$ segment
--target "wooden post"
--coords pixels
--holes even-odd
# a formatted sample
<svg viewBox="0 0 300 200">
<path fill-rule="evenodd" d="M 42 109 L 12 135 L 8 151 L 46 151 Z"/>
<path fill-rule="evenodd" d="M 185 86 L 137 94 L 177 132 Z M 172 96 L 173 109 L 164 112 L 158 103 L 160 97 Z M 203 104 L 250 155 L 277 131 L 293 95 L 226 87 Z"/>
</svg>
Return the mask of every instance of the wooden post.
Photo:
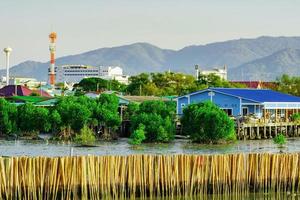
<svg viewBox="0 0 300 200">
<path fill-rule="evenodd" d="M 289 110 L 285 109 L 285 122 L 288 122 L 288 111 Z"/>
<path fill-rule="evenodd" d="M 272 128 L 269 124 L 269 137 L 271 140 L 272 136 Z"/>
<path fill-rule="evenodd" d="M 275 124 L 277 121 L 277 109 L 275 109 Z"/>
<path fill-rule="evenodd" d="M 256 132 L 257 136 L 256 137 L 257 139 L 261 139 L 260 134 L 260 130 L 258 125 L 257 127 L 257 134 Z"/>
<path fill-rule="evenodd" d="M 267 139 L 266 130 L 266 125 L 264 123 L 264 138 Z"/>
</svg>

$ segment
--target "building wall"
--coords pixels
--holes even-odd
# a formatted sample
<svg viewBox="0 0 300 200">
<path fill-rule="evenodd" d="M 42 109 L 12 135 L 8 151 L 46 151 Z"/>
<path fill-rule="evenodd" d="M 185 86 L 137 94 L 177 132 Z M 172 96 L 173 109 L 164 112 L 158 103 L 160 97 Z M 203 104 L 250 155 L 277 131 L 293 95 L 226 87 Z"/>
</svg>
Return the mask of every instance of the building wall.
<svg viewBox="0 0 300 200">
<path fill-rule="evenodd" d="M 191 95 L 187 95 L 187 97 L 183 97 L 178 99 L 178 101 L 177 114 L 181 115 L 182 113 L 182 108 L 188 105 L 188 98 L 190 98 L 190 103 L 198 103 L 206 101 L 211 101 L 221 108 L 224 109 L 232 109 L 232 112 L 233 116 L 237 116 L 240 115 L 241 110 L 240 105 L 241 107 L 241 100 L 237 97 L 235 97 L 219 93 L 215 92 L 213 94 L 215 95 L 211 96 L 213 97 L 209 96 L 210 91 L 205 91 L 205 92 L 193 94 Z M 181 107 L 183 106 L 180 105 L 185 104 L 185 106 Z"/>
<path fill-rule="evenodd" d="M 77 83 L 81 81 L 82 79 L 87 78 L 96 77 L 108 80 L 114 80 L 114 79 L 122 83 L 127 84 L 128 84 L 128 76 L 124 76 L 122 68 L 118 67 L 108 66 L 99 66 L 99 67 L 80 65 L 64 65 L 56 68 L 56 82 L 62 82 Z"/>
<path fill-rule="evenodd" d="M 177 113 L 178 115 L 182 115 L 183 114 L 182 110 L 183 112 L 184 107 L 188 106 L 188 97 L 182 97 L 178 99 L 177 102 Z"/>
</svg>

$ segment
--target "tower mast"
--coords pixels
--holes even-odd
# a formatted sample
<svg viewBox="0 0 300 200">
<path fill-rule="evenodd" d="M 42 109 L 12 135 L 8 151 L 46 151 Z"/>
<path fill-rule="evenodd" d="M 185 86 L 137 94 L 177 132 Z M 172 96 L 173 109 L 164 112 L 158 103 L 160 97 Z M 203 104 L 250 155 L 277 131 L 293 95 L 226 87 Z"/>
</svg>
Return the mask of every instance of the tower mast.
<svg viewBox="0 0 300 200">
<path fill-rule="evenodd" d="M 50 54 L 50 64 L 49 68 L 48 72 L 49 70 L 49 75 L 48 79 L 49 83 L 53 88 L 55 84 L 55 58 L 56 46 L 56 42 L 57 34 L 55 32 L 51 32 L 49 36 L 50 42 L 49 48 Z"/>
</svg>

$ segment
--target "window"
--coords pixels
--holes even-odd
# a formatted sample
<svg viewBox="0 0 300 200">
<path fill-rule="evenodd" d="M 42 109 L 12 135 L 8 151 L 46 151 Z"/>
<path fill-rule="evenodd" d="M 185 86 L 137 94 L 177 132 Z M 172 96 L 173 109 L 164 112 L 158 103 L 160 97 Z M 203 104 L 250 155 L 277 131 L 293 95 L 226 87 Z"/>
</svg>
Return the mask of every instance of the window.
<svg viewBox="0 0 300 200">
<path fill-rule="evenodd" d="M 249 114 L 249 112 L 248 107 L 243 107 L 242 110 L 242 115 L 245 116 Z"/>
<path fill-rule="evenodd" d="M 232 116 L 232 109 L 230 109 L 224 108 L 226 109 L 221 109 L 226 113 L 227 113 L 228 116 Z"/>
<path fill-rule="evenodd" d="M 185 103 L 181 103 L 181 108 L 184 108 L 185 107 Z"/>
</svg>

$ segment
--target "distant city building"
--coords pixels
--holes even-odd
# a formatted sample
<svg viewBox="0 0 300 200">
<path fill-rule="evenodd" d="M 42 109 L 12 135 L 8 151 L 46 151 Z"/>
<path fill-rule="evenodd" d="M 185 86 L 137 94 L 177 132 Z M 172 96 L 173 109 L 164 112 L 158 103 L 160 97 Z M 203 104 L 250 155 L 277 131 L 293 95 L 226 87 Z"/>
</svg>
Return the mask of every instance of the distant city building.
<svg viewBox="0 0 300 200">
<path fill-rule="evenodd" d="M 25 77 L 9 77 L 9 85 L 19 85 L 24 86 L 30 89 L 35 89 L 41 86 L 42 85 L 46 85 L 46 82 L 37 81 L 35 78 Z M 6 77 L 2 77 L 0 85 L 0 88 L 4 87 L 6 82 Z"/>
<path fill-rule="evenodd" d="M 199 69 L 199 73 L 200 75 L 204 75 L 215 74 L 215 75 L 220 77 L 222 79 L 227 80 L 227 68 L 225 64 L 223 68 L 215 68 L 211 70 L 203 70 Z"/>
<path fill-rule="evenodd" d="M 9 85 L 20 85 L 28 87 L 30 89 L 34 89 L 40 87 L 41 85 L 45 85 L 48 83 L 44 82 L 38 81 L 34 78 L 18 77 L 10 77 L 9 80 Z"/>
<path fill-rule="evenodd" d="M 123 75 L 123 71 L 122 68 L 115 66 L 98 66 L 98 67 L 83 65 L 64 65 L 56 68 L 56 82 L 60 82 L 60 83 L 64 82 L 71 83 L 77 83 L 81 81 L 81 80 L 85 78 L 89 78 L 93 77 L 100 78 L 108 80 L 116 80 L 122 83 L 127 84 L 128 84 L 128 80 L 129 76 Z"/>
</svg>

